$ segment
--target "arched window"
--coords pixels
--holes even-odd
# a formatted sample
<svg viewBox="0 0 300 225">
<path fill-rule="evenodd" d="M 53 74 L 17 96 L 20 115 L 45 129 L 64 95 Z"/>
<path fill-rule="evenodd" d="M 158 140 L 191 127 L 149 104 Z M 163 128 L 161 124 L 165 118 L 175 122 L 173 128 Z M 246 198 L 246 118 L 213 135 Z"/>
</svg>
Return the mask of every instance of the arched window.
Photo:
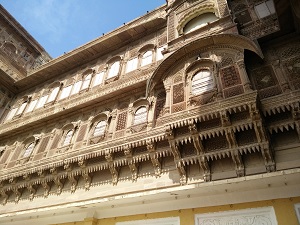
<svg viewBox="0 0 300 225">
<path fill-rule="evenodd" d="M 22 114 L 27 104 L 27 100 L 23 102 L 19 108 L 16 114 L 17 115 L 18 115 Z"/>
<path fill-rule="evenodd" d="M 111 78 L 118 75 L 120 67 L 120 61 L 115 61 L 110 67 L 108 73 L 107 79 Z"/>
<path fill-rule="evenodd" d="M 134 118 L 134 123 L 133 123 L 134 125 L 139 124 L 146 122 L 147 122 L 147 108 L 145 106 L 141 106 L 143 107 L 138 108 L 135 113 Z"/>
<path fill-rule="evenodd" d="M 187 23 L 183 29 L 183 33 L 188 33 L 200 28 L 206 25 L 210 22 L 212 22 L 218 19 L 214 13 L 210 12 L 211 13 L 205 13 L 198 16 L 194 18 Z"/>
<path fill-rule="evenodd" d="M 103 121 L 98 122 L 96 126 L 95 125 L 95 129 L 93 135 L 94 136 L 100 136 L 104 135 L 106 126 L 106 123 L 107 125 L 106 121 L 102 120 Z"/>
<path fill-rule="evenodd" d="M 152 54 L 153 54 L 151 50 L 146 51 L 142 56 L 141 61 L 141 66 L 144 66 L 152 63 Z"/>
<path fill-rule="evenodd" d="M 3 45 L 4 47 L 4 51 L 9 55 L 15 55 L 17 54 L 17 50 L 14 44 L 7 42 Z"/>
<path fill-rule="evenodd" d="M 81 90 L 85 90 L 85 89 L 89 88 L 89 87 L 91 80 L 92 74 L 89 74 L 85 76 L 83 80 L 82 87 L 81 85 Z"/>
<path fill-rule="evenodd" d="M 138 58 L 136 57 L 131 59 L 127 62 L 126 69 L 126 73 L 130 72 L 136 69 L 137 69 L 138 63 Z"/>
<path fill-rule="evenodd" d="M 37 104 L 35 108 L 37 108 L 35 109 L 39 108 L 43 107 L 46 102 L 46 101 L 48 97 L 48 95 L 45 95 L 43 96 L 39 99 Z"/>
<path fill-rule="evenodd" d="M 73 134 L 74 131 L 72 130 L 68 130 L 65 136 L 65 138 L 62 146 L 65 146 L 70 144 L 71 142 L 71 141 Z"/>
<path fill-rule="evenodd" d="M 55 87 L 52 89 L 50 94 L 47 100 L 47 103 L 55 101 L 56 98 L 58 94 L 59 90 L 60 87 L 58 86 L 56 87 Z"/>
<path fill-rule="evenodd" d="M 31 101 L 28 107 L 27 108 L 25 113 L 32 112 L 34 109 L 38 101 L 38 99 L 34 99 L 36 100 Z"/>
<path fill-rule="evenodd" d="M 68 97 L 70 94 L 72 89 L 72 85 L 68 85 L 70 86 L 67 86 L 63 88 L 61 93 L 59 99 L 63 99 Z"/>
<path fill-rule="evenodd" d="M 23 156 L 25 158 L 29 157 L 31 154 L 35 146 L 35 143 L 33 142 L 31 142 L 25 149 Z"/>
<path fill-rule="evenodd" d="M 93 85 L 93 87 L 99 85 L 103 82 L 104 75 L 104 71 L 100 71 L 102 72 L 97 73 L 94 78 Z"/>
<path fill-rule="evenodd" d="M 193 95 L 198 95 L 203 93 L 207 91 L 212 89 L 214 86 L 213 76 L 209 70 L 201 70 L 193 76 L 192 81 L 192 86 L 191 91 Z"/>
</svg>

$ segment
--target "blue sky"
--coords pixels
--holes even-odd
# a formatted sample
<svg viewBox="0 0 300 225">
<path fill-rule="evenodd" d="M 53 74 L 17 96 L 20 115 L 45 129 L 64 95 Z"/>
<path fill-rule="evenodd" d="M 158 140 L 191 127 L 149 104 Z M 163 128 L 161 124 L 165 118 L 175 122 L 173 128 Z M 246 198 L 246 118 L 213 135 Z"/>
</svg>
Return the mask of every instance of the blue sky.
<svg viewBox="0 0 300 225">
<path fill-rule="evenodd" d="M 112 0 L 108 1 L 102 0 L 1 0 L 0 2 L 13 17 L 40 43 L 53 58 L 55 58 L 80 46 L 100 36 L 104 33 L 111 31 L 127 22 L 145 14 L 162 5 L 167 1 L 163 0 Z"/>
</svg>

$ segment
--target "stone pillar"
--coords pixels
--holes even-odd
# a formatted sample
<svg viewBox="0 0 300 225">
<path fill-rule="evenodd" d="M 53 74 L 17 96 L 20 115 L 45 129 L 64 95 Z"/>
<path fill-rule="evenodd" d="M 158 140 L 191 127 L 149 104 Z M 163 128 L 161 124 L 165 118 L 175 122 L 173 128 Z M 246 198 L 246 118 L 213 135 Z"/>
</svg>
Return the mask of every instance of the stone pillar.
<svg viewBox="0 0 300 225">
<path fill-rule="evenodd" d="M 281 65 L 279 60 L 275 60 L 277 61 L 272 62 L 272 66 L 274 70 L 275 74 L 276 77 L 278 81 L 283 92 L 287 92 L 290 91 L 290 88 L 288 83 L 286 79 L 282 70 Z"/>
<path fill-rule="evenodd" d="M 244 87 L 245 92 L 248 92 L 253 89 L 251 87 L 250 81 L 245 68 L 245 64 L 243 60 L 239 60 L 241 61 L 237 61 L 238 70 L 240 75 L 241 80 Z"/>
<path fill-rule="evenodd" d="M 166 94 L 166 101 L 165 105 L 164 114 L 166 113 L 166 114 L 170 113 L 170 107 L 171 95 L 170 91 L 171 89 L 171 85 L 167 85 L 165 86 Z"/>
</svg>

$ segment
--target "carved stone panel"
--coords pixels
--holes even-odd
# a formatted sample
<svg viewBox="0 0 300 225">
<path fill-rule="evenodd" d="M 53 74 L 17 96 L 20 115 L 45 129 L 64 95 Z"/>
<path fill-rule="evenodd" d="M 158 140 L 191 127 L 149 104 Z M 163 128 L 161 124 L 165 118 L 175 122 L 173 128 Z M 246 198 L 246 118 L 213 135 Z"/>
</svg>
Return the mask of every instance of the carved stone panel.
<svg viewBox="0 0 300 225">
<path fill-rule="evenodd" d="M 260 224 L 269 225 L 276 225 L 278 224 L 276 218 L 275 212 L 273 208 L 274 207 L 266 207 L 262 208 L 256 208 L 241 210 L 222 212 L 202 214 L 195 215 L 195 224 L 198 225 L 226 225 L 230 224 L 241 225 L 262 225 Z"/>
</svg>

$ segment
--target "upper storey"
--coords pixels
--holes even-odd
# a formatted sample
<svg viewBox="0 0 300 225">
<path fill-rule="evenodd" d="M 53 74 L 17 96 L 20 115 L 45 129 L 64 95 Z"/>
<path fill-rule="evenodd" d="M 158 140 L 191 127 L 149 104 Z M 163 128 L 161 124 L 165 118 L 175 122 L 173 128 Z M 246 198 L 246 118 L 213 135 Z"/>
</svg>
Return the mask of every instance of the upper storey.
<svg viewBox="0 0 300 225">
<path fill-rule="evenodd" d="M 0 66 L 1 84 L 4 84 L 7 88 L 12 89 L 13 83 L 18 81 L 26 77 L 29 72 L 35 68 L 49 61 L 51 58 L 41 45 L 7 12 L 0 4 Z"/>
</svg>

